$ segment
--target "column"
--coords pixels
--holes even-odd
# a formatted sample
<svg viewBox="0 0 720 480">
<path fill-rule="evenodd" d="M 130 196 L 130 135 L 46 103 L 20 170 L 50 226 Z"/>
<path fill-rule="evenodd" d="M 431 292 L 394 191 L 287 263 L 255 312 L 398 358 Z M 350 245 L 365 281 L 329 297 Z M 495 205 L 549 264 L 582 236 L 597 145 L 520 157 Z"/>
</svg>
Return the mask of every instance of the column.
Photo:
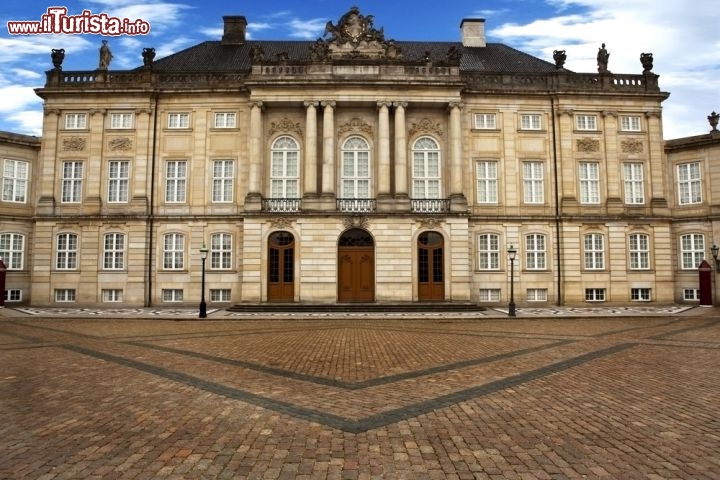
<svg viewBox="0 0 720 480">
<path fill-rule="evenodd" d="M 449 104 L 450 112 L 450 144 L 449 148 L 450 156 L 450 189 L 451 211 L 463 211 L 467 209 L 467 202 L 463 193 L 463 182 L 461 130 L 461 112 L 462 104 L 458 102 L 452 102 Z"/>
<path fill-rule="evenodd" d="M 40 215 L 50 215 L 54 213 L 54 208 L 56 199 L 55 195 L 57 191 L 57 201 L 59 201 L 60 192 L 59 183 L 56 178 L 56 168 L 61 169 L 61 162 L 56 163 L 57 153 L 59 149 L 59 137 L 58 133 L 61 116 L 61 111 L 57 109 L 49 109 L 45 108 L 44 113 L 45 118 L 43 125 L 42 147 L 39 156 L 39 162 L 36 168 L 32 173 L 41 179 L 37 182 L 38 196 L 38 203 L 36 212 Z"/>
<path fill-rule="evenodd" d="M 303 196 L 313 196 L 317 194 L 317 108 L 318 102 L 310 101 L 306 101 L 304 104 L 306 108 L 306 127 L 305 150 L 304 191 Z"/>
<path fill-rule="evenodd" d="M 609 111 L 603 111 L 604 125 L 603 127 L 605 144 L 604 149 L 605 170 L 607 181 L 607 206 L 610 213 L 622 213 L 623 209 L 623 203 L 621 187 L 622 183 L 622 179 L 619 175 L 622 170 L 622 163 L 619 157 L 618 142 L 618 137 L 617 112 Z"/>
<path fill-rule="evenodd" d="M 395 196 L 404 198 L 408 197 L 407 156 L 406 119 L 405 112 L 408 102 L 399 101 L 401 102 L 394 102 L 395 112 L 394 121 L 395 125 Z"/>
<path fill-rule="evenodd" d="M 261 207 L 261 197 L 262 199 L 260 180 L 260 175 L 262 163 L 262 153 L 261 149 L 262 133 L 262 102 L 253 102 L 251 106 L 250 115 L 250 126 L 249 153 L 250 159 L 248 181 L 248 193 L 246 199 L 246 208 L 253 210 L 259 210 Z"/>
<path fill-rule="evenodd" d="M 151 139 L 156 133 L 152 131 L 153 127 L 151 120 L 154 110 L 150 108 L 140 108 L 135 110 L 135 127 L 136 131 L 135 148 L 135 157 L 132 166 L 132 171 L 134 172 L 131 189 L 132 195 L 130 208 L 134 212 L 142 213 L 148 211 L 149 205 L 148 193 L 150 186 L 150 177 L 152 149 L 152 144 Z"/>
<path fill-rule="evenodd" d="M 320 104 L 324 107 L 323 116 L 323 152 L 322 175 L 322 195 L 331 196 L 335 196 L 335 139 L 334 116 L 334 110 L 336 103 L 333 101 L 325 101 Z"/>
<path fill-rule="evenodd" d="M 378 197 L 388 197 L 390 194 L 390 152 L 389 113 L 388 102 L 382 101 L 377 103 L 379 116 L 378 119 L 379 132 L 378 145 L 378 163 L 379 167 L 378 176 Z"/>
<path fill-rule="evenodd" d="M 661 115 L 660 111 L 648 111 L 646 114 L 648 129 L 649 159 L 650 187 L 651 206 L 655 209 L 653 213 L 667 213 L 668 202 L 665 196 L 666 188 L 665 189 L 666 169 L 664 159 L 664 144 L 661 123 Z M 656 209 L 664 209 L 661 211 Z"/>
<path fill-rule="evenodd" d="M 84 214 L 96 214 L 100 213 L 102 193 L 102 178 L 106 173 L 102 163 L 105 126 L 106 109 L 92 109 L 89 113 L 88 125 L 89 129 L 88 144 L 88 153 L 84 168 L 83 176 L 86 181 L 85 192 L 85 197 L 82 204 Z M 91 175 L 96 176 L 97 182 L 90 182 Z"/>
</svg>

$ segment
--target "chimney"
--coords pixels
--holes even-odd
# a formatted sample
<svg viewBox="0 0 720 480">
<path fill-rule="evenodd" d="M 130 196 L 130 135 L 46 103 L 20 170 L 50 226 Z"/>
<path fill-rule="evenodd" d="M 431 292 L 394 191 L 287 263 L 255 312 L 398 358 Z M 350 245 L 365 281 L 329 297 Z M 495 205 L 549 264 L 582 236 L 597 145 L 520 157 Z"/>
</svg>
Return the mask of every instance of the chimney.
<svg viewBox="0 0 720 480">
<path fill-rule="evenodd" d="M 238 45 L 243 44 L 245 40 L 247 21 L 244 16 L 223 16 L 224 26 L 224 31 L 221 44 L 226 45 Z"/>
<path fill-rule="evenodd" d="M 467 18 L 462 20 L 460 27 L 462 34 L 462 43 L 464 47 L 486 47 L 485 32 L 485 19 L 469 19 Z"/>
</svg>

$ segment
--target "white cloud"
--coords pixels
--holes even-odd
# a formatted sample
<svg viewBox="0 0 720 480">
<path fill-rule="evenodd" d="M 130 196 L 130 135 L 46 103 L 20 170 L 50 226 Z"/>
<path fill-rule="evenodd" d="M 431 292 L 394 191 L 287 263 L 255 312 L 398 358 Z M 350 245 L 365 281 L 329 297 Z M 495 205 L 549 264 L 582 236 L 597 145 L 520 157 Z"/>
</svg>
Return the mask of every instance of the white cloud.
<svg viewBox="0 0 720 480">
<path fill-rule="evenodd" d="M 316 39 L 323 35 L 324 30 L 327 23 L 327 19 L 311 19 L 309 20 L 293 19 L 287 24 L 291 31 L 287 34 L 292 38 L 309 39 Z"/>
<path fill-rule="evenodd" d="M 17 133 L 36 136 L 40 137 L 42 134 L 43 114 L 41 109 L 32 109 L 30 110 L 24 110 L 16 112 L 8 116 L 9 123 L 13 125 L 12 132 Z"/>
<path fill-rule="evenodd" d="M 0 87 L 0 98 L 4 98 L 0 105 L 0 112 L 5 113 L 18 111 L 29 106 L 36 107 L 43 102 L 35 93 L 33 87 L 28 87 L 22 86 L 13 85 Z"/>
</svg>

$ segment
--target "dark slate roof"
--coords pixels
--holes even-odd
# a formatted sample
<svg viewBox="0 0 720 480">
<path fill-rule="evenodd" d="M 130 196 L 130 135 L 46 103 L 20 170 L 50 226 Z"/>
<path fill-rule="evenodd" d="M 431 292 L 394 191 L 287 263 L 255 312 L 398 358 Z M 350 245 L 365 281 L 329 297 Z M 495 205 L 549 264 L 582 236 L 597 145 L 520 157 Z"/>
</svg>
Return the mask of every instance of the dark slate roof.
<svg viewBox="0 0 720 480">
<path fill-rule="evenodd" d="M 290 64 L 307 62 L 310 58 L 310 49 L 315 42 L 311 41 L 248 41 L 240 45 L 224 45 L 219 41 L 207 41 L 155 61 L 152 70 L 159 72 L 227 72 L 250 71 L 251 67 L 250 51 L 253 44 L 262 47 L 267 62 L 274 62 L 279 54 L 287 52 Z M 402 64 L 422 64 L 427 51 L 433 64 L 444 64 L 449 48 L 454 47 L 460 50 L 462 54 L 460 63 L 461 71 L 465 73 L 485 72 L 500 73 L 546 73 L 555 71 L 554 64 L 499 43 L 488 43 L 486 47 L 464 47 L 458 42 L 436 42 L 396 41 L 395 43 L 402 51 L 403 57 Z"/>
</svg>

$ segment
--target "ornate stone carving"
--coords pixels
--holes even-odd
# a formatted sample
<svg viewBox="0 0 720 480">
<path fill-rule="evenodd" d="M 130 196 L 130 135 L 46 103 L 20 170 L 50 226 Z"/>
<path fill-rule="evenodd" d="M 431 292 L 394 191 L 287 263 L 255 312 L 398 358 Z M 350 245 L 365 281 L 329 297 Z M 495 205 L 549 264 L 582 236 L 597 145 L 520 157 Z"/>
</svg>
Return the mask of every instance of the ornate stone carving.
<svg viewBox="0 0 720 480">
<path fill-rule="evenodd" d="M 621 149 L 622 153 L 635 154 L 642 153 L 644 149 L 642 141 L 635 139 L 630 139 L 621 141 Z"/>
<path fill-rule="evenodd" d="M 392 61 L 402 59 L 402 53 L 399 46 L 392 40 L 385 41 L 383 29 L 376 29 L 373 24 L 373 15 L 362 15 L 357 7 L 352 7 L 347 13 L 340 18 L 337 25 L 328 20 L 323 36 L 326 40 L 319 39 L 311 50 L 311 58 L 316 61 L 344 58 L 381 58 Z M 322 41 L 326 46 L 320 45 Z"/>
<path fill-rule="evenodd" d="M 142 53 L 143 63 L 145 67 L 151 67 L 153 63 L 156 54 L 155 50 L 156 49 L 151 47 L 149 48 L 143 48 Z"/>
<path fill-rule="evenodd" d="M 595 139 L 583 138 L 585 139 L 577 139 L 576 144 L 577 151 L 586 153 L 599 152 L 600 148 L 600 141 Z"/>
<path fill-rule="evenodd" d="M 58 71 L 62 69 L 62 63 L 64 59 L 65 55 L 65 49 L 51 49 L 51 57 L 54 69 Z"/>
<path fill-rule="evenodd" d="M 372 135 L 373 131 L 373 127 L 359 118 L 355 117 L 348 122 L 338 127 L 338 133 L 342 134 L 347 133 L 360 133 L 368 136 Z"/>
<path fill-rule="evenodd" d="M 128 151 L 132 149 L 132 139 L 128 137 L 118 137 L 111 139 L 108 143 L 108 149 L 111 151 Z"/>
<path fill-rule="evenodd" d="M 278 229 L 286 229 L 290 228 L 292 224 L 292 220 L 285 217 L 274 217 L 267 220 L 271 228 Z"/>
<path fill-rule="evenodd" d="M 87 139 L 83 137 L 68 137 L 63 139 L 62 143 L 64 151 L 83 151 L 85 148 L 87 143 Z"/>
<path fill-rule="evenodd" d="M 653 65 L 653 54 L 651 53 L 641 53 L 640 57 L 640 61 L 643 67 L 643 74 L 649 73 L 652 71 Z"/>
<path fill-rule="evenodd" d="M 419 133 L 433 133 L 440 137 L 444 135 L 440 122 L 434 122 L 426 117 L 418 122 L 412 123 L 408 133 L 413 136 Z"/>
<path fill-rule="evenodd" d="M 443 223 L 442 219 L 437 218 L 427 217 L 425 218 L 420 218 L 416 220 L 421 228 L 426 229 L 438 229 Z"/>
<path fill-rule="evenodd" d="M 559 69 L 563 69 L 567 56 L 565 50 L 554 50 L 553 54 L 553 58 L 555 62 L 556 69 L 561 70 Z"/>
<path fill-rule="evenodd" d="M 280 132 L 292 132 L 296 133 L 302 137 L 302 129 L 300 123 L 291 121 L 288 117 L 284 117 L 283 119 L 278 122 L 271 122 L 270 135 Z"/>
<path fill-rule="evenodd" d="M 343 218 L 343 225 L 347 228 L 360 228 L 367 229 L 369 225 L 369 220 L 366 216 L 360 215 L 351 215 Z"/>
</svg>

